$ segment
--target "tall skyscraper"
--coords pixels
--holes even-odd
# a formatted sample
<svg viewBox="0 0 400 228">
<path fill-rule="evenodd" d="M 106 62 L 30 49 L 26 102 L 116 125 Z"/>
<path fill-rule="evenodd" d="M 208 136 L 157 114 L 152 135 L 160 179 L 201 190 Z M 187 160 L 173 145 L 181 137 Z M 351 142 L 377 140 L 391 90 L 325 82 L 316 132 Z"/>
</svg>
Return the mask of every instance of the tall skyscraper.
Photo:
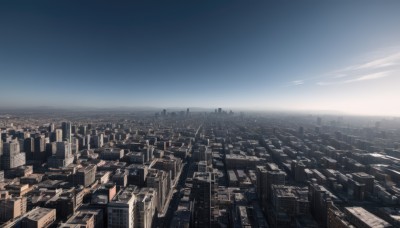
<svg viewBox="0 0 400 228">
<path fill-rule="evenodd" d="M 63 141 L 63 130 L 61 129 L 56 129 L 55 132 L 56 136 L 56 140 L 54 141 L 59 142 Z"/>
<path fill-rule="evenodd" d="M 49 132 L 54 132 L 55 128 L 55 127 L 54 123 L 50 123 L 49 128 Z"/>
<path fill-rule="evenodd" d="M 82 135 L 86 135 L 87 133 L 87 127 L 84 125 L 83 125 L 79 127 L 79 133 Z"/>
<path fill-rule="evenodd" d="M 35 156 L 34 160 L 44 160 L 45 158 L 45 139 L 43 136 L 39 136 L 34 139 L 34 145 L 35 147 L 34 152 Z"/>
<path fill-rule="evenodd" d="M 0 140 L 0 156 L 4 155 L 3 154 L 3 142 L 1 138 Z"/>
<path fill-rule="evenodd" d="M 24 151 L 26 154 L 26 159 L 31 160 L 34 158 L 34 152 L 35 150 L 34 139 L 31 137 L 24 139 Z"/>
<path fill-rule="evenodd" d="M 71 142 L 71 122 L 62 122 L 62 140 L 64 141 Z"/>
<path fill-rule="evenodd" d="M 267 173 L 268 173 L 267 169 L 263 166 L 256 166 L 257 170 L 256 174 L 257 178 L 257 185 L 256 189 L 258 198 L 260 201 L 261 207 L 264 211 L 265 213 L 267 206 L 268 202 L 267 201 Z"/>
<path fill-rule="evenodd" d="M 193 176 L 193 180 L 192 197 L 194 200 L 194 215 L 192 223 L 193 227 L 211 227 L 211 193 L 212 177 L 210 172 L 195 172 Z"/>
</svg>

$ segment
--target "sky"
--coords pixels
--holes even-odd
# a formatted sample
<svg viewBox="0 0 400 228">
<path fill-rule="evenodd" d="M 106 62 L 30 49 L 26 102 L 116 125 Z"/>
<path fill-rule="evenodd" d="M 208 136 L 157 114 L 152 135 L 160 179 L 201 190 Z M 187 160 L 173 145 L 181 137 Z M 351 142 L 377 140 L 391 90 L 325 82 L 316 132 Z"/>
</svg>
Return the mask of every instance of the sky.
<svg viewBox="0 0 400 228">
<path fill-rule="evenodd" d="M 214 108 L 219 107 L 261 110 L 322 110 L 371 115 L 400 115 L 400 1 L 197 1 L 77 1 L 71 0 L 37 1 L 2 0 L 0 4 L 0 107 L 28 106 L 87 107 L 195 107 Z"/>
</svg>

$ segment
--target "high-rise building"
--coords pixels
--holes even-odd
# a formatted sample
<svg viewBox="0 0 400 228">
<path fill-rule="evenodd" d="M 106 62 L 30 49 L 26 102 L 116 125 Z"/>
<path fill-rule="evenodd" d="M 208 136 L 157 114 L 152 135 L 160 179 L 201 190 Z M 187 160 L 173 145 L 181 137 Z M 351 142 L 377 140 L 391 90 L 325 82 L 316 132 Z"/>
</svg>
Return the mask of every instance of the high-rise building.
<svg viewBox="0 0 400 228">
<path fill-rule="evenodd" d="M 193 188 L 191 194 L 194 201 L 194 214 L 192 223 L 193 227 L 211 227 L 211 196 L 212 176 L 210 172 L 195 172 L 193 176 Z"/>
<path fill-rule="evenodd" d="M 153 219 L 156 212 L 157 197 L 157 193 L 155 189 L 151 188 L 142 188 L 139 193 L 136 194 L 137 200 L 136 199 L 135 221 L 135 227 L 142 228 L 151 228 L 152 226 Z"/>
<path fill-rule="evenodd" d="M 103 134 L 98 134 L 100 135 L 95 135 L 91 136 L 91 141 L 90 145 L 91 144 L 93 148 L 101 148 L 103 145 Z"/>
<path fill-rule="evenodd" d="M 71 147 L 71 143 L 69 143 L 64 141 L 62 142 L 57 142 L 56 145 L 56 153 L 48 159 L 48 166 L 52 168 L 57 168 L 64 167 L 70 165 L 73 161 L 74 157 L 72 156 Z"/>
<path fill-rule="evenodd" d="M 108 218 L 108 228 L 134 228 L 135 212 L 136 197 L 134 194 L 135 191 L 137 191 L 136 187 L 132 187 L 130 186 L 119 192 L 107 206 Z"/>
<path fill-rule="evenodd" d="M 54 123 L 50 123 L 49 128 L 49 132 L 54 132 L 55 128 L 55 127 Z"/>
<path fill-rule="evenodd" d="M 71 142 L 71 122 L 62 122 L 62 140 L 64 141 Z"/>
<path fill-rule="evenodd" d="M 259 199 L 261 203 L 261 207 L 264 211 L 265 213 L 267 206 L 267 172 L 268 172 L 264 166 L 258 166 L 256 167 L 257 169 L 256 175 L 257 183 L 256 188 L 258 199 Z"/>
<path fill-rule="evenodd" d="M 164 207 L 170 188 L 169 190 L 168 185 L 168 176 L 166 172 L 161 170 L 154 169 L 150 169 L 148 170 L 147 183 L 147 187 L 153 188 L 157 191 L 158 199 L 157 205 L 158 211 L 162 211 Z"/>
<path fill-rule="evenodd" d="M 86 135 L 87 133 L 87 127 L 84 125 L 83 125 L 79 127 L 79 133 L 82 135 Z"/>
<path fill-rule="evenodd" d="M 59 142 L 63 141 L 63 130 L 61 129 L 56 129 L 55 132 L 56 136 L 56 140 L 54 141 Z"/>
<path fill-rule="evenodd" d="M 39 136 L 34 139 L 34 147 L 35 145 L 34 154 L 34 159 L 32 160 L 44 160 L 46 159 L 45 154 L 45 140 L 44 136 Z"/>
<path fill-rule="evenodd" d="M 20 145 L 18 141 L 12 141 L 3 144 L 3 154 L 1 158 L 2 168 L 6 170 L 18 167 L 24 165 L 25 165 L 26 161 L 25 153 L 21 153 L 20 150 Z"/>
<path fill-rule="evenodd" d="M 278 170 L 280 171 L 268 171 L 267 174 L 267 187 L 266 191 L 267 201 L 269 202 L 271 201 L 272 191 L 272 185 L 285 185 L 285 180 L 286 174 L 284 171 Z"/>
<path fill-rule="evenodd" d="M 26 155 L 26 159 L 29 160 L 33 159 L 34 157 L 35 148 L 34 139 L 31 137 L 24 139 L 24 151 Z"/>
<path fill-rule="evenodd" d="M 322 186 L 321 186 L 316 183 L 310 182 L 309 185 L 308 197 L 310 202 L 310 211 L 313 216 L 316 220 L 320 226 L 324 227 L 327 225 L 328 219 L 328 209 L 331 204 L 332 204 L 332 200 L 330 195 L 326 189 Z"/>
<path fill-rule="evenodd" d="M 3 142 L 1 138 L 0 139 L 0 158 L 3 154 Z M 1 168 L 1 167 L 0 166 L 0 168 Z"/>
</svg>

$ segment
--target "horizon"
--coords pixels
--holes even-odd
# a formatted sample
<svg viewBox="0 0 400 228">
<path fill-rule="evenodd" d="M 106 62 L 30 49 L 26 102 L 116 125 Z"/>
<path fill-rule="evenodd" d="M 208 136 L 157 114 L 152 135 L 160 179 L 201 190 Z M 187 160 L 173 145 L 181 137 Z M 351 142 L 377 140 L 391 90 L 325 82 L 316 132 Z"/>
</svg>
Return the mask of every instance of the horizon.
<svg viewBox="0 0 400 228">
<path fill-rule="evenodd" d="M 165 109 L 167 113 L 190 110 L 190 112 L 197 113 L 202 113 L 206 112 L 213 113 L 216 109 L 220 108 L 224 111 L 230 112 L 231 110 L 235 114 L 241 113 L 266 114 L 274 114 L 278 113 L 283 114 L 306 115 L 335 116 L 363 117 L 380 118 L 399 118 L 400 115 L 388 115 L 356 113 L 334 110 L 313 110 L 301 109 L 297 110 L 293 109 L 258 109 L 234 107 L 199 107 L 191 106 L 183 107 L 151 106 L 119 106 L 111 107 L 67 106 L 16 106 L 12 107 L 2 107 L 0 113 L 16 112 L 25 111 L 39 111 L 41 112 L 49 110 L 57 111 L 84 112 L 113 112 L 150 112 L 161 113 Z"/>
</svg>

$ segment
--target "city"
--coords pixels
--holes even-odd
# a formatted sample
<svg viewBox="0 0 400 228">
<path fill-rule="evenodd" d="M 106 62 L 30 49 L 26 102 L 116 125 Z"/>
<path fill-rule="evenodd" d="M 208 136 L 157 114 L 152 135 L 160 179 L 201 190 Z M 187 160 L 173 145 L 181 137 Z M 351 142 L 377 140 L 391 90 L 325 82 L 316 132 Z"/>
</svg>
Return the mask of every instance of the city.
<svg viewBox="0 0 400 228">
<path fill-rule="evenodd" d="M 345 0 L 325 1 L 305 0 L 267 1 L 218 0 L 186 1 L 176 0 L 112 1 L 63 0 L 0 0 L 0 228 L 393 228 L 400 227 L 400 0 Z"/>
<path fill-rule="evenodd" d="M 205 113 L 188 110 L 150 112 L 79 112 L 57 111 L 52 114 L 38 112 L 20 113 L 3 113 L 0 117 L 1 139 L 1 178 L 0 219 L 2 227 L 161 227 L 382 227 L 399 227 L 400 179 L 400 119 L 396 118 L 317 115 L 292 113 L 239 113 L 219 108 Z"/>
</svg>

